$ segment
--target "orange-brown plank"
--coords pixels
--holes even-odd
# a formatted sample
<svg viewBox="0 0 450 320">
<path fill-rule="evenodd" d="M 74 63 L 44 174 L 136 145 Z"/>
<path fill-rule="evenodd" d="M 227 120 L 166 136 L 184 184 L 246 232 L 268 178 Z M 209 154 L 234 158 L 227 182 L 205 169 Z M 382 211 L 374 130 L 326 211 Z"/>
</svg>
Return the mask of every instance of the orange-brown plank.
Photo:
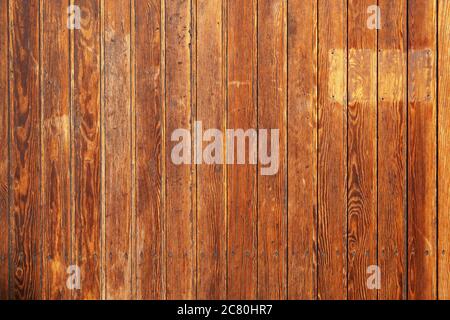
<svg viewBox="0 0 450 320">
<path fill-rule="evenodd" d="M 11 260 L 10 277 L 12 294 L 11 299 L 41 299 L 41 272 L 42 258 L 41 245 L 42 223 L 40 204 L 41 193 L 40 188 L 40 122 L 41 116 L 39 80 L 39 26 L 40 8 L 38 0 L 26 1 L 15 0 L 10 2 L 9 14 L 12 24 L 10 30 L 10 42 L 12 73 L 10 78 L 11 138 L 11 154 L 10 173 L 12 185 L 10 203 Z"/>
<path fill-rule="evenodd" d="M 69 1 L 59 1 L 43 0 L 42 5 L 42 33 L 41 37 L 42 71 L 42 81 L 41 85 L 42 95 L 42 173 L 41 190 L 43 194 L 42 209 L 45 214 L 43 218 L 43 299 L 66 299 L 71 296 L 71 292 L 66 286 L 66 270 L 71 264 L 71 243 L 70 162 L 70 125 L 71 127 L 69 96 L 70 85 L 69 38 L 69 29 L 65 25 L 67 18 L 67 9 Z"/>
<path fill-rule="evenodd" d="M 413 0 L 409 2 L 408 49 L 408 196 L 408 299 L 435 299 L 437 291 L 436 256 L 436 149 L 436 51 L 436 1 Z"/>
<path fill-rule="evenodd" d="M 161 54 L 161 0 L 136 0 L 136 134 L 136 197 L 137 227 L 136 231 L 137 251 L 137 299 L 164 299 L 165 291 L 163 274 L 165 270 L 165 261 L 163 253 L 163 228 L 162 193 L 162 125 Z"/>
<path fill-rule="evenodd" d="M 439 130 L 438 141 L 438 211 L 438 258 L 438 282 L 439 286 L 438 291 L 438 298 L 444 300 L 450 299 L 450 215 L 450 111 L 450 54 L 449 50 L 450 44 L 450 1 L 446 0 L 444 1 L 438 1 L 439 24 L 438 35 L 439 68 L 438 81 L 439 85 L 438 92 L 438 101 L 439 111 L 438 126 Z"/>
<path fill-rule="evenodd" d="M 197 272 L 197 299 L 226 299 L 226 234 L 227 230 L 224 192 L 225 166 L 216 154 L 216 162 L 212 164 L 205 163 L 205 158 L 199 153 L 199 159 L 203 159 L 197 170 L 197 252 L 199 264 Z M 210 129 L 217 129 L 224 132 L 225 109 L 224 98 L 224 70 L 223 21 L 223 5 L 225 5 L 222 0 L 197 0 L 197 68 L 197 121 L 201 121 L 204 132 Z M 215 137 L 204 141 L 202 150 L 208 145 L 215 142 Z M 198 135 L 198 139 L 204 138 Z M 224 159 L 222 149 L 222 160 Z"/>
<path fill-rule="evenodd" d="M 296 1 L 288 3 L 288 83 L 289 87 L 288 96 L 288 237 L 288 299 L 315 299 L 317 291 L 317 279 L 316 258 L 317 242 L 316 238 L 317 218 L 317 1 Z"/>
<path fill-rule="evenodd" d="M 244 165 L 229 165 L 227 172 L 228 187 L 227 192 L 228 224 L 228 276 L 227 281 L 228 299 L 255 299 L 257 292 L 257 227 L 256 166 L 249 164 Z M 228 1 L 227 21 L 227 128 L 248 130 L 257 126 L 257 115 L 256 111 L 257 99 L 257 47 L 256 30 L 257 22 L 256 1 L 242 0 Z"/>
<path fill-rule="evenodd" d="M 258 178 L 258 298 L 265 299 L 285 299 L 287 291 L 287 209 L 286 205 L 287 191 L 286 161 L 287 71 L 287 41 L 286 36 L 287 14 L 287 1 L 262 0 L 258 4 L 258 35 L 258 128 L 268 130 L 266 138 L 259 136 L 259 153 L 267 151 L 275 163 L 265 164 L 259 163 L 257 172 Z M 279 150 L 274 149 L 271 129 L 279 130 Z M 261 139 L 267 138 L 267 150 L 261 147 Z M 273 166 L 266 175 L 263 174 L 263 167 Z M 278 152 L 278 159 L 272 157 Z M 257 157 L 261 162 L 261 155 Z"/>
<path fill-rule="evenodd" d="M 130 47 L 131 35 L 130 31 L 131 25 L 130 19 L 131 9 L 130 2 L 124 1 L 105 1 L 104 6 L 105 22 L 105 46 L 104 51 L 105 75 L 105 175 L 106 213 L 105 229 L 106 235 L 106 260 L 105 271 L 107 299 L 127 299 L 132 297 L 132 290 L 131 286 L 132 276 L 131 260 L 132 254 L 131 230 L 132 226 L 132 207 L 131 198 L 132 185 L 131 124 L 131 51 Z"/>
<path fill-rule="evenodd" d="M 406 153 L 406 29 L 406 0 L 395 1 L 387 0 L 380 0 L 379 5 L 381 12 L 381 28 L 378 32 L 378 170 L 378 262 L 381 272 L 381 287 L 378 293 L 379 299 L 406 299 L 406 293 Z"/>
<path fill-rule="evenodd" d="M 0 300 L 4 300 L 8 298 L 9 284 L 9 225 L 8 221 L 9 203 L 9 175 L 8 171 L 9 165 L 9 129 L 8 72 L 8 9 L 8 0 L 0 0 L 0 98 L 0 175 Z"/>
<path fill-rule="evenodd" d="M 318 83 L 319 87 L 318 126 L 318 295 L 319 299 L 345 299 L 347 295 L 347 238 L 347 196 L 346 189 L 347 153 L 347 121 L 346 117 L 347 111 L 346 83 L 347 55 L 347 4 L 346 0 L 339 1 L 319 0 L 318 14 L 319 26 Z"/>
<path fill-rule="evenodd" d="M 196 297 L 196 283 L 195 279 L 196 267 L 195 236 L 195 211 L 193 200 L 195 193 L 195 166 L 187 164 L 176 165 L 171 159 L 172 149 L 178 142 L 170 140 L 175 129 L 185 129 L 191 132 L 192 139 L 192 123 L 193 115 L 192 102 L 193 98 L 191 77 L 193 40 L 190 36 L 193 34 L 191 8 L 190 2 L 182 0 L 165 1 L 166 25 L 165 29 L 166 83 L 166 138 L 166 193 L 165 206 L 166 212 L 167 280 L 167 299 L 191 299 Z M 192 161 L 193 151 L 190 155 Z"/>
<path fill-rule="evenodd" d="M 101 107 L 100 100 L 101 96 L 100 85 L 100 46 L 101 42 L 100 35 L 100 0 L 81 0 L 76 2 L 82 11 L 81 30 L 73 30 L 73 119 L 74 147 L 73 151 L 74 171 L 72 175 L 74 187 L 74 239 L 73 248 L 74 264 L 81 268 L 81 289 L 74 292 L 74 297 L 78 299 L 99 299 L 101 290 L 100 281 L 100 265 L 101 261 L 100 242 L 101 223 L 100 198 L 101 173 L 100 158 L 100 119 Z"/>
<path fill-rule="evenodd" d="M 377 265 L 377 58 L 376 54 L 377 42 L 377 29 L 368 29 L 367 24 L 367 8 L 373 4 L 373 0 L 349 0 L 348 5 L 348 192 L 348 198 L 347 202 L 348 214 L 348 299 L 377 299 L 377 292 L 375 288 L 367 288 L 367 271 L 369 267 Z"/>
</svg>

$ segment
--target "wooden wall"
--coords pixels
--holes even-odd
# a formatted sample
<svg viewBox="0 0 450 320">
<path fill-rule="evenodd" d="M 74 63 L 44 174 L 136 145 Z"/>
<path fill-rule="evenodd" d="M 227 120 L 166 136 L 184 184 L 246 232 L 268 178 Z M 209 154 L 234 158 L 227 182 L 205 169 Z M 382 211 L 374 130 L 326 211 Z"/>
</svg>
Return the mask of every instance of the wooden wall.
<svg viewBox="0 0 450 320">
<path fill-rule="evenodd" d="M 450 0 L 28 0 L 0 0 L 0 299 L 450 299 Z M 171 159 L 173 130 L 187 128 L 195 137 L 195 121 L 202 121 L 204 129 L 279 128 L 279 169 L 276 175 L 261 175 L 261 165 L 247 164 L 234 165 L 210 164 L 175 165 Z M 81 268 L 81 290 L 70 290 L 66 285 L 69 265 Z M 68 5 L 78 5 L 81 10 L 81 29 L 67 29 Z M 367 286 L 371 266 L 380 266 L 382 287 L 375 291 Z M 381 29 L 370 29 L 367 25 L 372 4 L 381 9 Z"/>
</svg>

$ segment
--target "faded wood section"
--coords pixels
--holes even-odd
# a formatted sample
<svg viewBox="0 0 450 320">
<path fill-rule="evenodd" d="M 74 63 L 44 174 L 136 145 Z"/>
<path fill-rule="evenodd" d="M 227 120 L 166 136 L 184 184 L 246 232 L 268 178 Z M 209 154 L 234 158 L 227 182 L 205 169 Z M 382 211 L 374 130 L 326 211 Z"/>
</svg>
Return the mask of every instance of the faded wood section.
<svg viewBox="0 0 450 320">
<path fill-rule="evenodd" d="M 82 0 L 77 2 L 84 16 L 81 29 L 72 31 L 72 92 L 73 149 L 72 154 L 74 171 L 72 175 L 74 205 L 72 254 L 73 263 L 81 269 L 81 289 L 73 292 L 75 299 L 99 299 L 101 295 L 101 186 L 101 141 L 100 137 L 101 123 L 101 49 L 100 0 Z"/>
<path fill-rule="evenodd" d="M 439 15 L 438 20 L 438 40 L 439 44 L 438 49 L 439 57 L 438 84 L 439 82 L 438 93 L 438 177 L 438 246 L 437 250 L 438 258 L 438 298 L 447 300 L 450 299 L 450 261 L 449 257 L 450 251 L 450 219 L 450 160 L 449 156 L 450 152 L 450 97 L 448 93 L 450 89 L 450 53 L 448 49 L 450 45 L 450 1 L 447 0 L 438 2 L 438 11 Z"/>
<path fill-rule="evenodd" d="M 288 299 L 315 299 L 317 294 L 317 89 L 317 3 L 313 1 L 295 1 L 288 3 L 288 80 L 289 87 L 288 96 L 288 117 L 287 121 L 288 153 L 288 269 Z M 299 16 L 298 12 L 305 12 Z"/>
<path fill-rule="evenodd" d="M 437 157 L 436 122 L 437 109 L 436 102 L 436 22 L 436 1 L 432 0 L 428 1 L 411 0 L 408 7 L 409 24 L 408 51 L 408 299 L 437 299 L 437 278 L 436 271 L 437 255 L 436 246 L 437 242 L 436 223 L 437 219 L 436 196 L 436 161 Z"/>
<path fill-rule="evenodd" d="M 161 56 L 161 0 L 139 0 L 135 2 L 136 18 L 136 155 L 136 231 L 137 295 L 137 299 L 163 299 L 165 295 L 164 275 L 165 269 L 165 259 L 163 251 L 164 221 L 163 209 L 162 170 L 162 135 L 163 115 L 162 102 L 163 98 L 161 70 L 162 65 Z"/>
<path fill-rule="evenodd" d="M 381 270 L 381 288 L 378 292 L 378 299 L 406 299 L 406 278 L 407 274 L 406 263 L 406 154 L 407 113 L 406 106 L 407 101 L 406 92 L 407 67 L 406 44 L 406 23 L 407 19 L 406 0 L 393 2 L 389 0 L 379 0 L 379 6 L 382 13 L 381 28 L 378 32 L 378 187 L 378 264 Z"/>
<path fill-rule="evenodd" d="M 22 1 L 9 1 L 10 33 L 10 64 L 12 69 L 10 75 L 10 141 L 11 147 L 10 170 L 11 183 L 10 210 L 10 232 L 11 236 L 10 249 L 10 299 L 40 299 L 42 290 L 41 278 L 42 274 L 42 253 L 41 249 L 42 237 L 42 213 L 40 208 L 41 190 L 40 168 L 41 164 L 41 135 L 40 66 L 39 41 L 40 27 L 40 2 L 36 0 L 29 1 L 25 7 Z"/>
<path fill-rule="evenodd" d="M 248 164 L 242 165 L 227 165 L 227 198 L 228 220 L 228 277 L 227 286 L 229 299 L 255 299 L 257 295 L 257 245 L 257 177 L 256 166 Z M 257 2 L 245 0 L 228 1 L 227 12 L 227 128 L 248 130 L 252 128 L 256 128 L 257 116 Z M 236 150 L 229 150 L 234 154 Z"/>
<path fill-rule="evenodd" d="M 373 0 L 348 0 L 348 159 L 347 167 L 348 181 L 347 201 L 348 219 L 348 299 L 377 299 L 377 292 L 368 288 L 366 283 L 368 267 L 377 265 L 377 57 L 376 53 L 377 45 L 377 29 L 372 30 L 367 27 L 367 8 L 372 5 Z"/>
<path fill-rule="evenodd" d="M 172 148 L 180 141 L 191 147 L 192 141 L 183 141 L 183 137 L 175 137 L 172 142 L 172 133 L 177 129 L 185 129 L 190 133 L 188 139 L 193 138 L 193 120 L 195 115 L 193 107 L 192 54 L 194 45 L 192 10 L 190 1 L 177 0 L 175 1 L 166 1 L 165 16 L 165 55 L 166 59 L 165 63 L 166 95 L 165 99 L 166 149 L 166 180 L 165 209 L 166 218 L 167 274 L 166 285 L 167 299 L 192 299 L 196 297 L 196 233 L 195 228 L 196 222 L 195 201 L 195 166 L 187 164 L 175 164 L 172 160 Z M 180 153 L 185 156 L 188 163 L 193 163 L 193 152 L 186 154 Z"/>
<path fill-rule="evenodd" d="M 199 263 L 197 269 L 197 299 L 225 299 L 226 295 L 227 223 L 225 196 L 225 165 L 223 165 L 224 150 L 210 150 L 224 135 L 207 130 L 220 130 L 224 133 L 225 121 L 225 73 L 224 62 L 226 58 L 225 53 L 223 27 L 224 21 L 223 10 L 226 6 L 226 1 L 218 0 L 198 0 L 196 9 L 197 27 L 197 42 L 196 63 L 197 121 L 201 121 L 204 137 L 197 135 L 197 139 L 203 142 L 198 144 L 199 150 L 197 155 L 201 160 L 197 168 L 197 254 Z"/>
<path fill-rule="evenodd" d="M 287 62 L 286 49 L 287 3 L 282 0 L 277 1 L 266 0 L 258 2 L 258 21 L 263 22 L 258 25 L 258 124 L 259 131 L 258 136 L 258 199 L 258 299 L 286 299 L 287 289 L 287 214 L 286 201 L 287 193 L 286 158 Z M 275 165 L 263 163 L 261 154 L 274 156 L 278 157 Z M 273 129 L 278 130 L 278 139 L 272 139 L 275 133 Z M 272 140 L 279 144 L 277 151 Z M 261 135 L 261 130 L 266 130 L 266 135 Z M 264 170 L 271 171 L 266 176 Z"/>
<path fill-rule="evenodd" d="M 318 83 L 319 87 L 318 102 L 318 243 L 318 299 L 345 299 L 347 295 L 347 176 L 347 43 L 347 0 L 337 1 L 319 0 L 318 15 L 319 52 L 318 57 Z"/>
<path fill-rule="evenodd" d="M 8 87 L 9 89 L 8 76 L 9 72 L 8 57 L 8 0 L 1 0 L 0 3 L 0 91 L 0 181 L 0 300 L 6 300 L 9 295 L 9 283 L 8 279 L 9 275 L 9 183 L 9 96 Z"/>
<path fill-rule="evenodd" d="M 105 225 L 106 245 L 105 250 L 106 258 L 105 271 L 106 299 L 127 299 L 132 298 L 132 242 L 131 238 L 132 224 L 132 153 L 131 74 L 131 36 L 130 32 L 131 24 L 131 7 L 129 2 L 121 1 L 104 1 L 104 7 L 105 16 L 104 21 L 105 35 L 104 59 L 105 93 L 104 101 L 105 123 L 105 201 L 106 215 Z"/>
</svg>

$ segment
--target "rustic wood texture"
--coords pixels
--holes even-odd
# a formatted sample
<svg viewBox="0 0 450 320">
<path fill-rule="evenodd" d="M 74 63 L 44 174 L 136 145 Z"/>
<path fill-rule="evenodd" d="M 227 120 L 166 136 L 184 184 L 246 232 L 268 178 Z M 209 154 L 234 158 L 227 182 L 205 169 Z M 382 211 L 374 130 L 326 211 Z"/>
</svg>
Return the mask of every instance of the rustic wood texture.
<svg viewBox="0 0 450 320">
<path fill-rule="evenodd" d="M 407 78 L 406 33 L 407 14 L 406 9 L 406 0 L 393 2 L 388 0 L 380 0 L 379 5 L 382 13 L 381 28 L 378 32 L 378 263 L 382 271 L 381 288 L 378 293 L 378 299 L 406 299 L 406 239 L 406 154 L 407 112 L 406 108 L 407 98 L 406 82 Z"/>
<path fill-rule="evenodd" d="M 437 295 L 437 276 L 436 272 L 437 254 L 437 212 L 436 203 L 437 193 L 436 186 L 437 147 L 436 64 L 436 37 L 437 19 L 436 14 L 437 2 L 433 0 L 427 1 L 413 0 L 408 3 L 409 30 L 408 45 L 408 299 L 435 299 Z"/>
<path fill-rule="evenodd" d="M 449 75 L 450 0 L 324 0 L 298 1 L 276 0 L 29 0 L 0 0 L 0 299 L 450 299 L 450 247 L 450 210 Z M 257 137 L 257 163 L 249 163 L 250 153 L 245 150 L 245 163 L 237 164 L 238 151 L 226 149 L 232 141 L 223 140 L 222 160 L 233 152 L 234 163 L 206 163 L 203 154 L 215 137 L 202 137 L 196 121 L 201 121 L 203 135 L 215 128 L 226 138 L 226 129 L 266 129 L 268 134 Z M 274 152 L 270 129 L 279 129 L 278 171 L 264 176 L 260 153 Z M 188 164 L 175 164 L 171 153 L 180 140 L 172 142 L 172 134 L 179 128 L 191 134 L 186 141 Z M 67 20 L 77 18 L 68 9 L 70 4 L 80 8 L 80 28 L 68 28 Z M 66 286 L 72 275 L 70 266 L 80 267 L 80 289 Z M 380 29 L 368 27 L 374 5 L 380 6 Z M 381 272 L 380 289 L 368 286 L 376 265 Z M 246 149 L 252 140 L 246 136 Z"/>
</svg>

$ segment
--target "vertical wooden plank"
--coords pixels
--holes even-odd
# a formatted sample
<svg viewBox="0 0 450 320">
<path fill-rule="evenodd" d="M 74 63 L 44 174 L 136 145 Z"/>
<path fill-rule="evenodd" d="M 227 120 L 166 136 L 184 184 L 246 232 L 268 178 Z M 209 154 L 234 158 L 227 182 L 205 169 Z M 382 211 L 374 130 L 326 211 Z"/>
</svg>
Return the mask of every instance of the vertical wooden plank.
<svg viewBox="0 0 450 320">
<path fill-rule="evenodd" d="M 220 162 L 211 164 L 205 163 L 205 157 L 200 153 L 199 157 L 203 159 L 197 170 L 197 254 L 198 258 L 197 299 L 226 299 L 226 215 L 224 197 L 225 166 Z M 197 121 L 201 122 L 204 134 L 210 129 L 217 129 L 224 133 L 225 108 L 224 99 L 224 70 L 223 66 L 224 48 L 222 39 L 223 29 L 222 0 L 197 0 L 197 27 L 197 68 Z M 202 136 L 197 136 L 198 141 L 203 141 L 203 149 L 208 145 L 215 142 L 216 136 L 204 141 Z"/>
<path fill-rule="evenodd" d="M 22 1 L 12 0 L 9 7 L 10 25 L 10 55 L 12 70 L 10 78 L 11 136 L 11 154 L 10 173 L 12 185 L 10 203 L 11 253 L 10 284 L 11 297 L 15 299 L 41 299 L 41 266 L 42 262 L 41 239 L 42 229 L 40 203 L 40 98 L 39 85 L 40 81 L 39 54 L 40 8 L 38 0 L 28 1 L 25 5 Z"/>
<path fill-rule="evenodd" d="M 378 264 L 381 270 L 381 288 L 378 292 L 379 299 L 406 299 L 406 293 L 406 153 L 406 69 L 406 23 L 407 19 L 406 0 L 397 1 L 379 0 L 379 5 L 381 12 L 381 28 L 378 32 L 378 161 Z"/>
<path fill-rule="evenodd" d="M 413 0 L 409 2 L 408 49 L 408 105 L 409 109 L 408 118 L 409 131 L 408 136 L 408 197 L 409 201 L 408 212 L 408 295 L 409 299 L 436 299 L 437 284 L 436 265 L 437 261 L 436 252 L 436 150 L 437 145 L 436 136 L 436 16 L 436 1 L 432 0 L 428 1 Z"/>
<path fill-rule="evenodd" d="M 100 150 L 100 116 L 101 112 L 100 67 L 100 0 L 81 0 L 76 2 L 82 11 L 81 30 L 73 30 L 73 89 L 74 149 L 73 153 L 75 170 L 72 175 L 74 182 L 75 209 L 74 240 L 73 248 L 74 252 L 74 264 L 80 267 L 82 280 L 81 291 L 75 291 L 75 299 L 99 299 L 101 290 L 100 283 L 100 265 L 101 261 L 100 244 L 101 221 L 100 200 L 101 177 Z"/>
<path fill-rule="evenodd" d="M 347 295 L 347 192 L 346 176 L 347 166 L 347 99 L 346 95 L 347 87 L 347 0 L 337 1 L 319 0 L 319 32 L 318 79 L 319 88 L 318 147 L 318 278 L 318 299 L 345 299 Z"/>
<path fill-rule="evenodd" d="M 243 165 L 234 165 L 228 166 L 227 175 L 228 186 L 227 195 L 228 221 L 228 273 L 227 286 L 229 299 L 255 299 L 257 295 L 257 206 L 256 165 L 247 164 Z M 257 27 L 257 2 L 245 0 L 228 1 L 227 20 L 227 128 L 234 129 L 256 129 L 257 123 L 257 115 L 256 111 L 257 101 Z"/>
<path fill-rule="evenodd" d="M 131 124 L 131 78 L 130 25 L 131 7 L 129 1 L 105 1 L 105 131 L 105 169 L 106 219 L 105 223 L 106 233 L 106 261 L 105 270 L 107 299 L 129 299 L 132 295 L 131 242 L 132 214 L 131 193 L 132 189 Z"/>
<path fill-rule="evenodd" d="M 348 7 L 348 164 L 348 198 L 347 202 L 348 216 L 348 299 L 377 299 L 377 290 L 367 288 L 367 271 L 369 266 L 377 265 L 377 58 L 376 54 L 377 42 L 377 29 L 372 30 L 367 27 L 367 8 L 373 4 L 373 0 L 349 0 Z"/>
<path fill-rule="evenodd" d="M 196 286 L 195 275 L 196 271 L 195 240 L 195 210 L 193 200 L 195 193 L 195 166 L 187 164 L 176 165 L 171 159 L 172 149 L 177 143 L 171 140 L 172 133 L 177 129 L 185 129 L 192 133 L 192 121 L 193 117 L 192 100 L 192 83 L 191 79 L 192 57 L 192 14 L 191 1 L 178 0 L 174 1 L 167 1 L 165 10 L 166 14 L 166 63 L 166 143 L 166 200 L 167 271 L 167 299 L 191 299 L 196 297 Z M 192 153 L 188 155 L 192 162 Z M 188 145 L 192 146 L 191 140 Z"/>
<path fill-rule="evenodd" d="M 43 0 L 42 49 L 42 121 L 42 179 L 41 190 L 43 194 L 42 203 L 44 229 L 43 234 L 43 299 L 67 299 L 71 294 L 66 285 L 66 270 L 71 263 L 71 247 L 70 166 L 70 110 L 69 99 L 70 91 L 69 32 L 67 26 L 67 9 L 70 1 L 55 1 Z"/>
<path fill-rule="evenodd" d="M 315 299 L 317 292 L 317 267 L 316 263 L 317 243 L 316 233 L 317 227 L 317 1 L 294 1 L 288 3 L 288 147 L 288 299 Z"/>
<path fill-rule="evenodd" d="M 9 68 L 8 63 L 8 0 L 0 0 L 0 97 L 0 164 L 0 300 L 4 300 L 8 298 L 9 287 L 9 283 L 8 279 L 9 275 L 9 219 L 9 156 L 9 104 L 8 81 L 8 73 Z"/>
<path fill-rule="evenodd" d="M 450 0 L 438 1 L 439 24 L 438 35 L 438 51 L 439 59 L 438 64 L 439 68 L 438 79 L 439 86 L 438 91 L 438 104 L 439 108 L 438 129 L 438 197 L 438 256 L 439 257 L 438 264 L 438 298 L 444 300 L 450 299 L 450 233 L 447 231 L 450 230 L 450 129 L 450 97 L 448 93 L 450 89 L 450 53 L 448 49 L 450 45 Z"/>
<path fill-rule="evenodd" d="M 137 197 L 136 201 L 137 219 L 136 235 L 137 239 L 137 299 L 163 299 L 165 294 L 165 287 L 163 283 L 163 275 L 165 268 L 165 260 L 163 254 L 163 228 L 162 193 L 162 110 L 161 101 L 162 97 L 161 82 L 161 0 L 156 0 L 135 1 L 136 9 L 136 142 L 136 154 L 137 166 L 136 179 Z"/>
<path fill-rule="evenodd" d="M 259 135 L 259 160 L 261 161 L 261 153 L 266 151 L 273 156 L 278 151 L 277 163 L 269 165 L 274 166 L 275 170 L 267 175 L 262 174 L 263 167 L 269 166 L 258 163 L 258 298 L 265 299 L 286 299 L 287 262 L 286 258 L 287 242 L 287 212 L 286 203 L 287 195 L 286 184 L 286 127 L 287 61 L 286 21 L 287 13 L 287 1 L 262 0 L 258 4 L 258 21 L 263 21 L 258 26 L 258 129 L 268 129 L 267 137 Z M 279 150 L 273 147 L 272 129 L 279 130 Z M 267 139 L 267 148 L 261 148 L 261 139 Z"/>
</svg>

